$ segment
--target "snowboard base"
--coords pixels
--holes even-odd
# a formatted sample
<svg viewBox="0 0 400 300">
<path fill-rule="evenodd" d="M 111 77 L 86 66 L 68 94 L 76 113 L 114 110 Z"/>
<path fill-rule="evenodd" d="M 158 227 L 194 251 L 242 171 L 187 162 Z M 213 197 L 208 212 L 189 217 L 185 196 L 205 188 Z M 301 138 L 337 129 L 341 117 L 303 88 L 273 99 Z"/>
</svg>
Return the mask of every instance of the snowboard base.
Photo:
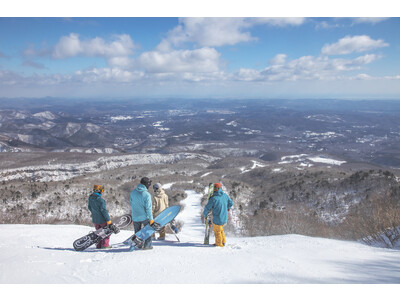
<svg viewBox="0 0 400 300">
<path fill-rule="evenodd" d="M 110 236 L 113 232 L 107 226 L 94 231 L 93 231 L 86 235 L 78 239 L 73 242 L 73 246 L 76 251 L 82 251 L 86 249 L 92 245 L 98 243 L 102 240 Z M 132 223 L 132 218 L 130 214 L 126 214 L 117 218 L 113 222 L 113 224 L 120 229 L 122 229 L 128 226 Z"/>
</svg>

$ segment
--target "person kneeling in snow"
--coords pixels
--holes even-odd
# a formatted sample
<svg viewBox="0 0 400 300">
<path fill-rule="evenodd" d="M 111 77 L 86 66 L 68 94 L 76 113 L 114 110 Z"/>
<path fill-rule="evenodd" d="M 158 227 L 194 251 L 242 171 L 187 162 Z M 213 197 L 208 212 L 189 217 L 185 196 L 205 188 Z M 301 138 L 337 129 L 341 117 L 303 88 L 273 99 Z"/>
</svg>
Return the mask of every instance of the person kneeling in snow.
<svg viewBox="0 0 400 300">
<path fill-rule="evenodd" d="M 97 230 L 104 227 L 108 226 L 113 233 L 118 233 L 119 229 L 112 223 L 108 212 L 106 208 L 106 204 L 104 199 L 101 196 L 104 191 L 104 187 L 101 185 L 94 185 L 93 192 L 89 197 L 88 202 L 88 208 L 92 215 L 92 221 L 96 229 Z M 97 249 L 104 248 L 110 248 L 109 243 L 110 237 L 107 237 L 99 242 L 96 246 Z"/>
<path fill-rule="evenodd" d="M 211 209 L 212 210 L 213 220 L 213 226 L 215 237 L 215 246 L 223 247 L 226 242 L 225 235 L 223 227 L 227 222 L 228 218 L 228 213 L 229 209 L 233 206 L 233 201 L 229 197 L 229 196 L 222 191 L 220 183 L 214 183 L 214 192 L 212 196 L 205 207 L 203 215 L 205 219 Z"/>
</svg>

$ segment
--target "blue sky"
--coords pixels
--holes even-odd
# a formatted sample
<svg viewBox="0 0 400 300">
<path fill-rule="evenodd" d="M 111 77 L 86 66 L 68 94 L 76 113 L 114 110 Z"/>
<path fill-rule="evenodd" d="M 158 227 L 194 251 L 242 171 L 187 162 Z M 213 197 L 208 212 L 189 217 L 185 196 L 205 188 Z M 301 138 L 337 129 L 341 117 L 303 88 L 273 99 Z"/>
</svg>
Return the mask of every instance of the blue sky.
<svg viewBox="0 0 400 300">
<path fill-rule="evenodd" d="M 0 97 L 120 97 L 124 98 L 147 97 L 176 97 L 291 98 L 400 99 L 400 18 L 310 18 L 296 17 L 284 18 L 228 17 L 216 18 L 134 17 L 98 18 L 30 17 L 26 18 L 2 17 L 0 21 Z"/>
</svg>

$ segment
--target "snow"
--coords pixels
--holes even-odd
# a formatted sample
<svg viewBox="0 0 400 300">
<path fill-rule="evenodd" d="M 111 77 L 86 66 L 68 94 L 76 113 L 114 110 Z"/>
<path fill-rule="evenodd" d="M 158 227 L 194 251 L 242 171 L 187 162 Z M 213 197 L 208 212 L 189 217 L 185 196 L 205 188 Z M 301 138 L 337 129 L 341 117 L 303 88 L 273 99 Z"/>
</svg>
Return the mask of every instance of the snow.
<svg viewBox="0 0 400 300">
<path fill-rule="evenodd" d="M 72 247 L 72 241 L 90 231 L 91 227 L 76 225 L 0 225 L 0 283 L 150 283 L 154 284 L 167 283 L 189 284 L 206 283 L 241 283 L 353 283 L 400 283 L 400 251 L 367 246 L 361 243 L 293 235 L 257 237 L 234 237 L 227 234 L 227 245 L 222 248 L 203 245 L 204 227 L 200 218 L 202 211 L 201 200 L 202 194 L 189 190 L 186 198 L 182 202 L 184 208 L 176 219 L 183 223 L 182 231 L 178 234 L 181 241 L 179 244 L 173 234 L 167 234 L 167 241 L 153 241 L 154 250 L 128 252 L 126 247 L 116 246 L 132 234 L 132 230 L 124 230 L 110 238 L 114 248 L 106 250 L 98 250 L 93 246 L 83 252 L 75 252 Z M 214 242 L 213 236 L 210 242 Z"/>
<path fill-rule="evenodd" d="M 241 173 L 245 173 L 250 171 L 256 168 L 262 168 L 266 166 L 266 165 L 260 163 L 254 160 L 252 160 L 253 165 L 249 168 L 251 169 L 247 169 L 244 167 L 240 167 Z"/>
<path fill-rule="evenodd" d="M 200 176 L 201 178 L 204 177 L 205 177 L 213 173 L 214 172 L 208 172 Z"/>
<path fill-rule="evenodd" d="M 58 117 L 51 112 L 49 111 L 44 111 L 42 112 L 41 112 L 33 114 L 33 116 L 41 119 L 55 120 Z"/>
<path fill-rule="evenodd" d="M 59 164 L 46 165 L 28 166 L 20 168 L 8 169 L 1 170 L 2 179 L 3 181 L 16 180 L 23 180 L 26 178 L 30 178 L 34 175 L 37 180 L 42 182 L 51 181 L 56 181 L 65 180 L 88 173 L 103 170 L 110 170 L 133 165 L 142 164 L 156 164 L 172 162 L 183 159 L 201 159 L 209 161 L 213 161 L 218 158 L 212 156 L 201 154 L 184 153 L 168 154 L 163 155 L 152 153 L 154 154 L 131 154 L 105 157 L 101 157 L 93 161 L 81 163 Z"/>
<path fill-rule="evenodd" d="M 340 165 L 346 163 L 346 161 L 341 161 L 327 158 L 318 156 L 319 157 L 309 157 L 308 159 L 314 162 L 325 163 L 323 164 Z"/>
<path fill-rule="evenodd" d="M 308 160 L 311 161 L 315 163 L 320 163 L 332 165 L 340 165 L 348 162 L 344 161 L 341 161 L 326 157 L 321 155 L 319 156 L 309 157 L 309 155 L 305 154 L 301 154 L 299 155 L 283 156 L 278 164 L 285 164 L 300 163 L 299 167 L 310 167 L 314 165 L 308 163 L 304 161 Z"/>
<path fill-rule="evenodd" d="M 115 122 L 120 121 L 124 121 L 133 119 L 133 117 L 131 116 L 113 116 L 109 119 L 111 119 L 111 121 L 115 123 Z"/>
</svg>

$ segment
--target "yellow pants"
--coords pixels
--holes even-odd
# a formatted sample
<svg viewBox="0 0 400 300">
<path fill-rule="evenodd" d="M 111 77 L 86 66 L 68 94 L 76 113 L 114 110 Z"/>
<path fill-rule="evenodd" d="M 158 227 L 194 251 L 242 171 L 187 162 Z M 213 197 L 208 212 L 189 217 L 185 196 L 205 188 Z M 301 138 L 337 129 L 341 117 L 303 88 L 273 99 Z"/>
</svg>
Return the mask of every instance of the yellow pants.
<svg viewBox="0 0 400 300">
<path fill-rule="evenodd" d="M 216 246 L 218 246 L 223 247 L 226 242 L 225 235 L 223 228 L 223 225 L 219 225 L 213 224 L 213 226 L 215 237 L 215 242 Z"/>
</svg>

